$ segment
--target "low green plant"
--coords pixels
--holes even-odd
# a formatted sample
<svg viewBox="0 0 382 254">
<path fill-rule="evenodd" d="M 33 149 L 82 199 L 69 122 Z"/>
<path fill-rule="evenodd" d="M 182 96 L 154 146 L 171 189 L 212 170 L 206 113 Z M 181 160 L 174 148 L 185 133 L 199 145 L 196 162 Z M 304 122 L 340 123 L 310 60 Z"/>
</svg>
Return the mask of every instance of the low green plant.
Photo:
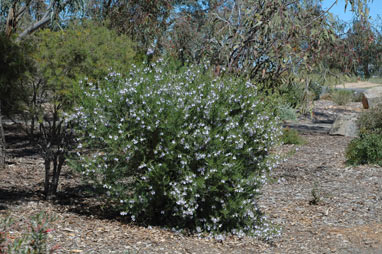
<svg viewBox="0 0 382 254">
<path fill-rule="evenodd" d="M 360 130 L 360 136 L 352 140 L 347 147 L 346 152 L 347 163 L 354 165 L 365 164 L 377 164 L 382 165 L 382 105 L 378 105 L 375 107 L 373 107 L 364 112 L 362 112 L 357 122 L 357 124 Z"/>
<path fill-rule="evenodd" d="M 284 128 L 283 131 L 281 138 L 283 144 L 290 144 L 301 145 L 306 143 L 306 142 L 299 134 L 297 130 L 289 128 Z"/>
<path fill-rule="evenodd" d="M 375 164 L 382 165 L 382 133 L 364 133 L 358 138 L 353 139 L 349 144 L 346 150 L 347 163 L 352 165 L 369 164 Z"/>
<path fill-rule="evenodd" d="M 345 105 L 351 102 L 355 101 L 355 99 L 356 99 L 353 91 L 341 89 L 334 89 L 331 93 L 331 97 L 332 101 L 339 105 Z"/>
<path fill-rule="evenodd" d="M 323 86 L 318 81 L 314 81 L 312 80 L 309 84 L 309 89 L 313 94 L 313 100 L 317 100 L 319 99 L 321 94 L 323 90 Z"/>
<path fill-rule="evenodd" d="M 104 190 L 102 198 L 106 197 L 118 204 L 119 214 L 129 216 L 132 220 L 140 223 L 162 225 L 178 230 L 187 229 L 197 233 L 205 233 L 217 236 L 225 233 L 269 236 L 275 233 L 266 222 L 257 204 L 257 200 L 261 187 L 267 180 L 267 174 L 276 164 L 277 159 L 270 149 L 279 143 L 281 133 L 279 120 L 274 115 L 275 107 L 267 103 L 267 97 L 257 91 L 256 86 L 248 81 L 227 77 L 213 77 L 210 73 L 208 64 L 181 68 L 178 72 L 170 68 L 170 63 L 160 60 L 150 67 L 133 69 L 126 79 L 114 72 L 95 83 L 84 86 L 78 92 L 81 96 L 78 107 L 72 117 L 78 121 L 79 152 L 78 157 L 73 159 L 72 166 L 79 170 L 85 178 Z"/>
<path fill-rule="evenodd" d="M 6 217 L 0 221 L 0 254 L 21 254 L 25 253 L 32 254 L 42 254 L 53 253 L 59 248 L 56 246 L 49 249 L 47 246 L 47 234 L 52 231 L 49 227 L 50 223 L 56 218 L 45 213 L 39 213 L 29 218 L 29 220 L 22 222 L 30 226 L 20 230 L 24 230 L 19 237 L 14 237 L 10 235 L 10 231 L 15 231 L 20 228 L 19 223 L 15 223 L 11 217 Z"/>
<path fill-rule="evenodd" d="M 312 198 L 309 202 L 310 205 L 317 205 L 319 204 L 321 200 L 320 193 L 318 186 L 318 185 L 319 184 L 315 183 L 311 191 Z"/>
<path fill-rule="evenodd" d="M 362 112 L 357 123 L 362 134 L 363 133 L 381 133 L 382 135 L 382 105 L 378 105 L 376 106 L 371 108 L 366 111 Z"/>
<path fill-rule="evenodd" d="M 278 115 L 282 121 L 292 120 L 293 121 L 297 120 L 297 116 L 296 109 L 291 106 L 290 106 L 286 104 L 283 104 L 278 107 Z"/>
<path fill-rule="evenodd" d="M 282 99 L 286 105 L 287 105 L 293 108 L 297 108 L 298 107 L 302 104 L 304 96 L 304 88 L 303 84 L 291 81 L 286 83 L 281 86 L 280 87 L 278 91 L 280 94 L 280 99 Z"/>
</svg>

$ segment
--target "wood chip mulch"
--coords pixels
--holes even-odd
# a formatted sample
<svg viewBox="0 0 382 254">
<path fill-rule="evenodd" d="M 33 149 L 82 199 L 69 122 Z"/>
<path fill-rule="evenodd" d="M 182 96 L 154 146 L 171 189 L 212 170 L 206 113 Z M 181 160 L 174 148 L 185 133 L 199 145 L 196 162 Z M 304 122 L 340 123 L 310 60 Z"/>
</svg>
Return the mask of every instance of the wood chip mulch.
<svg viewBox="0 0 382 254">
<path fill-rule="evenodd" d="M 61 177 L 60 194 L 54 201 L 44 201 L 41 192 L 43 185 L 43 161 L 34 153 L 18 153 L 20 142 L 9 149 L 8 167 L 0 172 L 0 218 L 10 215 L 18 221 L 44 210 L 58 218 L 51 224 L 53 231 L 49 233 L 49 246 L 57 245 L 61 247 L 54 253 L 194 253 L 198 254 L 207 253 L 344 253 L 382 253 L 382 168 L 372 165 L 352 167 L 345 165 L 344 151 L 350 139 L 345 137 L 322 135 L 303 135 L 307 143 L 301 146 L 285 145 L 279 148 L 279 152 L 289 157 L 271 174 L 275 181 L 265 186 L 259 203 L 271 222 L 283 228 L 281 236 L 269 242 L 249 238 L 239 239 L 234 237 L 219 241 L 183 235 L 156 227 L 144 227 L 127 223 L 111 214 L 93 198 L 82 193 L 78 176 L 66 170 Z"/>
</svg>

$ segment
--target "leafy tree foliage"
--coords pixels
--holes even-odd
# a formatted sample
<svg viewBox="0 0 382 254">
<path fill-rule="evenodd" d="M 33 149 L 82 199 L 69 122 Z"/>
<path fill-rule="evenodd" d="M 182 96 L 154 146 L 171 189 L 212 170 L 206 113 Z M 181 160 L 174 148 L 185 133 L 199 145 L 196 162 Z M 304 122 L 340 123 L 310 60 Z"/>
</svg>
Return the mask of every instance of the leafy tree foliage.
<svg viewBox="0 0 382 254">
<path fill-rule="evenodd" d="M 140 49 L 145 53 L 148 49 L 153 50 L 160 47 L 163 34 L 170 26 L 170 17 L 173 12 L 176 5 L 183 2 L 183 0 L 172 0 L 168 1 L 160 0 L 149 1 L 145 0 L 124 0 L 120 1 L 112 0 L 90 0 L 89 8 L 87 9 L 87 13 L 92 17 L 100 21 L 110 20 L 109 26 L 117 31 L 118 33 L 127 35 L 139 44 Z"/>
<path fill-rule="evenodd" d="M 48 198 L 56 193 L 61 169 L 74 143 L 74 136 L 72 126 L 70 122 L 65 121 L 64 111 L 70 111 L 74 102 L 72 94 L 74 88 L 78 83 L 80 79 L 86 79 L 90 83 L 113 71 L 126 72 L 133 59 L 135 53 L 132 49 L 132 42 L 125 36 L 120 36 L 105 27 L 89 22 L 80 24 L 74 25 L 63 31 L 54 31 L 46 29 L 39 32 L 36 37 L 36 48 L 33 54 L 33 58 L 38 66 L 38 74 L 35 78 L 34 94 L 33 98 L 40 98 L 31 102 L 28 119 L 39 122 L 40 137 L 39 142 L 45 163 L 45 194 Z"/>
<path fill-rule="evenodd" d="M 373 73 L 377 73 L 380 69 L 382 65 L 382 30 L 368 20 L 357 17 L 350 23 L 345 23 L 340 21 L 336 21 L 331 25 L 334 27 L 336 34 L 336 39 L 333 43 L 326 45 L 328 49 L 334 49 L 331 54 L 327 54 L 323 61 L 327 68 L 331 70 L 337 70 L 341 72 L 358 76 L 362 74 L 365 78 L 369 78 Z"/>
<path fill-rule="evenodd" d="M 120 35 L 104 26 L 101 26 L 93 22 L 87 22 L 71 25 L 68 29 L 59 31 L 53 31 L 49 29 L 43 30 L 37 34 L 37 45 L 34 57 L 39 67 L 40 72 L 48 84 L 60 88 L 77 81 L 81 78 L 87 77 L 91 81 L 107 74 L 112 70 L 121 72 L 126 71 L 133 60 L 135 53 L 132 48 L 134 44 L 126 36 Z"/>
<path fill-rule="evenodd" d="M 250 1 L 235 1 L 232 5 L 224 6 L 211 14 L 219 31 L 216 35 L 217 40 L 212 40 L 208 51 L 214 54 L 213 62 L 224 67 L 230 72 L 244 74 L 255 80 L 274 82 L 281 79 L 284 74 L 289 74 L 312 68 L 317 62 L 323 41 L 333 39 L 327 20 L 318 5 L 304 5 L 295 1 L 285 0 L 272 1 L 266 0 L 252 0 Z"/>
<path fill-rule="evenodd" d="M 351 51 L 354 52 L 356 64 L 358 68 L 355 71 L 359 71 L 358 69 L 359 67 L 362 71 L 364 76 L 367 78 L 371 77 L 372 68 L 377 66 L 381 63 L 382 55 L 381 34 L 378 34 L 378 31 L 375 31 L 370 23 L 362 19 L 354 20 L 351 28 L 348 32 L 347 36 L 347 40 Z"/>
</svg>

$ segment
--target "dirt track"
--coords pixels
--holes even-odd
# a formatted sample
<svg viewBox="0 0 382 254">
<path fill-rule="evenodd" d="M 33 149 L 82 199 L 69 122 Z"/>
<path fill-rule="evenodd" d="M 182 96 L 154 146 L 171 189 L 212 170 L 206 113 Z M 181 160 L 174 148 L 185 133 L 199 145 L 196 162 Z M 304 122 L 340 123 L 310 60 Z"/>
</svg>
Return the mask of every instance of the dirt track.
<svg viewBox="0 0 382 254">
<path fill-rule="evenodd" d="M 357 82 L 349 83 L 339 84 L 341 85 L 336 85 L 336 88 L 341 88 L 358 89 L 363 89 L 370 88 L 378 86 L 382 86 L 381 84 L 372 83 L 367 81 L 359 81 Z"/>
</svg>

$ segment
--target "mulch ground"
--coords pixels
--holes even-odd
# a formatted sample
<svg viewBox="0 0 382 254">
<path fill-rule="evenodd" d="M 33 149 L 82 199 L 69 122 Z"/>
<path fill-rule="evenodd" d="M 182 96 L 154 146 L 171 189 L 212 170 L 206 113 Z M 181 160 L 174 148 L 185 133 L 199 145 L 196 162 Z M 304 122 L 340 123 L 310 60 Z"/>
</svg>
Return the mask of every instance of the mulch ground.
<svg viewBox="0 0 382 254">
<path fill-rule="evenodd" d="M 269 242 L 248 238 L 229 238 L 223 241 L 208 239 L 201 239 L 195 236 L 186 236 L 156 227 L 144 227 L 125 222 L 120 218 L 111 213 L 95 199 L 85 193 L 77 175 L 66 169 L 63 173 L 57 198 L 49 202 L 44 200 L 42 193 L 44 172 L 42 160 L 21 136 L 7 136 L 10 141 L 8 167 L 0 172 L 0 217 L 11 215 L 18 221 L 44 210 L 58 218 L 50 226 L 55 230 L 49 233 L 49 242 L 51 246 L 58 244 L 60 247 L 56 253 L 234 253 L 363 253 L 382 253 L 382 168 L 372 165 L 352 167 L 345 164 L 344 151 L 351 138 L 323 135 L 303 135 L 307 143 L 301 146 L 285 145 L 278 149 L 280 153 L 289 156 L 271 175 L 276 180 L 264 187 L 260 205 L 271 221 L 282 228 L 281 236 Z M 20 232 L 10 232 L 16 235 Z"/>
</svg>

